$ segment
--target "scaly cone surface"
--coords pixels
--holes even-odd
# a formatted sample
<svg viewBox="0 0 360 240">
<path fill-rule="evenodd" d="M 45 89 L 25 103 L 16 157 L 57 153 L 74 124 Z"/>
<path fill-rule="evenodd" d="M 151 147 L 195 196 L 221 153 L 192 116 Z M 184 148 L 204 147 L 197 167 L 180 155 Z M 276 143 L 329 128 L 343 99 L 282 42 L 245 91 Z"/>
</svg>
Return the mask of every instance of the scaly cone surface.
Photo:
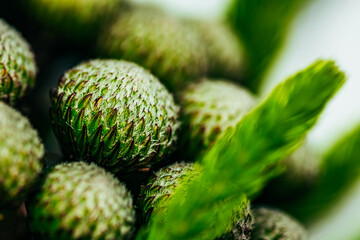
<svg viewBox="0 0 360 240">
<path fill-rule="evenodd" d="M 304 240 L 308 239 L 306 231 L 302 225 L 294 219 L 285 213 L 277 210 L 261 207 L 253 210 L 255 223 L 254 222 L 253 239 L 256 240 Z"/>
<path fill-rule="evenodd" d="M 231 225 L 228 227 L 227 232 L 217 239 L 218 240 L 251 240 L 252 238 L 252 233 L 254 221 L 252 212 L 249 201 L 244 201 L 241 205 L 237 206 L 233 211 L 233 213 L 231 221 Z"/>
<path fill-rule="evenodd" d="M 172 91 L 177 91 L 189 82 L 191 82 L 201 77 L 206 73 L 207 65 L 206 51 L 198 35 L 179 21 L 172 17 L 153 7 L 135 7 L 133 9 L 121 14 L 111 27 L 105 30 L 102 34 L 98 43 L 99 53 L 108 57 L 119 58 L 135 62 L 148 69 L 163 82 L 166 87 Z"/>
<path fill-rule="evenodd" d="M 200 172 L 201 170 L 198 165 L 191 163 L 175 163 L 167 167 L 161 169 L 155 173 L 153 177 L 149 179 L 148 184 L 141 189 L 139 203 L 141 222 L 148 223 L 151 215 L 154 212 L 162 214 L 166 214 L 166 210 L 167 204 L 177 189 L 185 186 L 191 182 Z M 232 221 L 228 228 L 227 233 L 216 239 L 223 240 L 233 239 L 238 240 L 249 240 L 251 235 L 252 223 L 253 225 L 249 202 L 244 200 L 244 203 L 237 207 L 234 211 Z M 186 195 L 186 190 L 183 194 Z"/>
<path fill-rule="evenodd" d="M 139 204 L 141 211 L 141 215 L 142 222 L 148 222 L 151 215 L 153 211 L 157 211 L 164 210 L 165 206 L 166 200 L 171 197 L 176 188 L 181 184 L 186 184 L 189 180 L 190 182 L 192 174 L 197 174 L 196 166 L 191 163 L 176 163 L 161 169 L 157 172 L 149 179 L 148 184 L 141 189 Z"/>
<path fill-rule="evenodd" d="M 100 239 L 130 239 L 134 227 L 135 215 L 131 197 L 125 186 L 109 173 L 94 164 L 89 164 L 82 162 L 62 163 L 49 171 L 40 190 L 31 200 L 29 204 L 30 229 L 41 238 L 46 239 L 91 239 L 95 240 Z"/>
<path fill-rule="evenodd" d="M 142 168 L 147 168 L 161 161 L 166 155 L 172 151 L 177 137 L 177 131 L 179 127 L 178 114 L 179 109 L 173 100 L 172 96 L 159 81 L 159 80 L 138 65 L 124 61 L 110 60 L 94 60 L 79 65 L 66 73 L 61 79 L 57 88 L 51 97 L 52 103 L 51 115 L 54 131 L 61 143 L 65 153 L 73 158 L 94 162 L 114 173 L 127 173 Z"/>
<path fill-rule="evenodd" d="M 25 195 L 40 173 L 42 169 L 42 164 L 41 160 L 44 154 L 44 148 L 38 136 L 37 132 L 33 129 L 28 120 L 15 110 L 5 104 L 0 102 L 0 197 L 0 207 L 1 207 L 13 201 L 20 200 Z"/>
<path fill-rule="evenodd" d="M 37 72 L 34 56 L 29 45 L 23 37 L 14 29 L 1 19 L 0 20 L 0 100 L 8 103 L 13 104 L 26 94 L 27 91 L 32 88 L 35 84 L 36 70 Z"/>
<path fill-rule="evenodd" d="M 192 84 L 183 91 L 180 97 L 180 102 L 182 106 L 182 115 L 183 127 L 181 141 L 182 152 L 186 154 L 187 159 L 193 159 L 203 150 L 207 149 L 214 144 L 215 141 L 227 128 L 235 126 L 242 118 L 256 103 L 255 97 L 247 90 L 239 86 L 224 80 L 215 80 L 203 79 L 200 83 Z"/>
</svg>

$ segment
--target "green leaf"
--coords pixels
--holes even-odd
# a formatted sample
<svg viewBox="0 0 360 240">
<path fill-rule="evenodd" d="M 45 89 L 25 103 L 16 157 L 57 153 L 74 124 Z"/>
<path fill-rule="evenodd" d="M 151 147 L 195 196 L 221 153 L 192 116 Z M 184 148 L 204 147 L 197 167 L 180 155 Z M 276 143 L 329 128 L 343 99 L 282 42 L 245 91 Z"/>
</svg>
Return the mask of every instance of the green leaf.
<svg viewBox="0 0 360 240">
<path fill-rule="evenodd" d="M 340 140 L 339 142 L 334 145 L 324 158 L 320 167 L 320 171 L 317 183 L 305 196 L 292 203 L 285 208 L 300 220 L 306 222 L 320 217 L 330 209 L 336 202 L 338 200 L 345 195 L 346 191 L 353 185 L 360 176 L 360 153 L 359 149 L 360 143 L 360 124 L 359 126 Z"/>
<path fill-rule="evenodd" d="M 247 79 L 246 85 L 251 89 L 256 92 L 265 72 L 273 61 L 276 54 L 279 50 L 283 43 L 290 25 L 296 14 L 309 0 L 233 0 L 227 14 L 228 21 L 240 38 L 245 50 L 248 68 Z"/>
<path fill-rule="evenodd" d="M 232 210 L 245 201 L 245 196 L 251 197 L 258 193 L 269 179 L 278 173 L 277 163 L 295 149 L 307 132 L 315 123 L 327 102 L 344 83 L 344 74 L 340 72 L 332 61 L 318 61 L 306 69 L 298 73 L 276 87 L 269 96 L 239 122 L 236 127 L 227 131 L 204 156 L 200 162 L 205 170 L 188 185 L 186 191 L 180 188 L 176 190 L 174 196 L 169 202 L 167 214 L 158 214 L 153 216 L 148 234 L 146 239 L 156 240 L 169 239 L 175 240 L 180 239 L 212 239 L 224 233 L 231 219 Z M 145 239 L 144 235 L 139 235 L 138 239 Z"/>
</svg>

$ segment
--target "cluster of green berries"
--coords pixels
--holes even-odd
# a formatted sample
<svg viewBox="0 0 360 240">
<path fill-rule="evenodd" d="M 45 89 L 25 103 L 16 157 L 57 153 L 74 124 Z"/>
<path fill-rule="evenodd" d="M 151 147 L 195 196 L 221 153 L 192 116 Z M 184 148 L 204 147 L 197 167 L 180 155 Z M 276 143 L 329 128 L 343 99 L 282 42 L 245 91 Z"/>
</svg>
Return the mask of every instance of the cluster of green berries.
<svg viewBox="0 0 360 240">
<path fill-rule="evenodd" d="M 128 5 L 116 0 L 98 1 L 55 1 L 33 0 L 26 2 L 37 18 L 63 34 L 68 34 L 83 40 L 85 36 L 99 36 L 96 45 L 97 53 L 112 59 L 97 59 L 84 62 L 65 72 L 50 97 L 51 103 L 50 115 L 53 130 L 61 146 L 65 161 L 57 166 L 46 168 L 43 160 L 44 148 L 36 132 L 25 117 L 5 103 L 15 104 L 35 85 L 36 68 L 33 54 L 22 36 L 6 23 L 0 19 L 0 119 L 0 209 L 15 201 L 21 202 L 26 198 L 31 231 L 39 239 L 131 239 L 135 230 L 135 203 L 139 212 L 140 224 L 147 225 L 153 214 L 166 214 L 166 206 L 176 189 L 188 184 L 202 170 L 194 162 L 201 153 L 211 148 L 221 134 L 238 123 L 257 102 L 256 97 L 237 83 L 242 77 L 244 60 L 240 43 L 226 25 L 189 19 L 177 19 L 156 8 L 147 6 Z M 265 208 L 252 209 L 249 202 L 234 209 L 234 218 L 227 232 L 215 239 L 306 239 L 306 234 L 301 225 L 284 213 Z M 123 176 L 159 169 L 142 187 L 138 198 L 133 199 L 125 184 L 120 181 Z M 175 154 L 185 162 L 164 166 Z"/>
</svg>

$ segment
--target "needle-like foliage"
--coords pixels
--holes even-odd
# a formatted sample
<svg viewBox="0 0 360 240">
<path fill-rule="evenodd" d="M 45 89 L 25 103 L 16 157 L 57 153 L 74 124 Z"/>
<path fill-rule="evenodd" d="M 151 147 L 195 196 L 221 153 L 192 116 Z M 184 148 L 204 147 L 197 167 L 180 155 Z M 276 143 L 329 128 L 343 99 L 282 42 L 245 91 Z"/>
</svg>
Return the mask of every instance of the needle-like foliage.
<svg viewBox="0 0 360 240">
<path fill-rule="evenodd" d="M 320 172 L 317 183 L 308 194 L 294 202 L 286 209 L 300 220 L 307 222 L 311 219 L 313 220 L 319 217 L 342 197 L 352 184 L 356 182 L 355 179 L 359 179 L 360 175 L 360 153 L 359 149 L 360 143 L 360 125 L 351 132 L 345 136 L 335 144 L 325 156 L 320 167 Z"/>
<path fill-rule="evenodd" d="M 258 88 L 261 80 L 265 72 L 268 68 L 282 44 L 286 36 L 287 31 L 292 20 L 296 14 L 309 0 L 233 0 L 229 8 L 227 16 L 229 22 L 240 38 L 245 47 L 248 68 L 246 85 L 255 92 Z"/>
<path fill-rule="evenodd" d="M 286 80 L 275 88 L 272 93 L 234 127 L 229 129 L 202 158 L 200 162 L 203 166 L 203 172 L 187 186 L 186 192 L 181 188 L 176 191 L 174 196 L 170 201 L 166 214 L 154 214 L 149 229 L 140 233 L 138 239 L 160 240 L 165 239 L 212 239 L 224 233 L 229 224 L 234 207 L 245 201 L 245 196 L 252 197 L 260 191 L 269 178 L 278 172 L 277 163 L 295 149 L 308 130 L 314 125 L 319 115 L 328 101 L 344 83 L 344 75 L 335 65 L 333 61 L 318 61 L 309 67 Z"/>
</svg>

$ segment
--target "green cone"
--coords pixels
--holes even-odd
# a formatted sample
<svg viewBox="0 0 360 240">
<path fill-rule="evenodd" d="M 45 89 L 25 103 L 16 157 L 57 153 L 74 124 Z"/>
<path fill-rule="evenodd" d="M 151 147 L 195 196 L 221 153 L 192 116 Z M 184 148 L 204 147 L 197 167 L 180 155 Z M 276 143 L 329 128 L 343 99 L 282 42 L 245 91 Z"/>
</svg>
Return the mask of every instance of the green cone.
<svg viewBox="0 0 360 240">
<path fill-rule="evenodd" d="M 228 231 L 216 240 L 251 240 L 254 220 L 253 222 L 253 215 L 250 206 L 250 202 L 248 201 L 246 202 L 234 209 L 231 223 L 227 230 Z"/>
<path fill-rule="evenodd" d="M 197 34 L 196 34 L 176 19 L 152 7 L 136 7 L 129 11 L 121 14 L 117 21 L 102 34 L 98 44 L 99 52 L 104 56 L 119 58 L 135 62 L 147 68 L 164 83 L 167 88 L 172 91 L 177 91 L 187 83 L 195 80 L 204 75 L 207 67 L 206 53 L 201 41 Z"/>
<path fill-rule="evenodd" d="M 0 207 L 13 201 L 20 200 L 27 192 L 29 188 L 35 181 L 42 169 L 42 164 L 41 160 L 44 154 L 44 150 L 36 131 L 33 129 L 28 120 L 15 110 L 5 104 L 0 102 L 0 184 Z"/>
<path fill-rule="evenodd" d="M 185 153 L 188 159 L 194 159 L 201 151 L 209 148 L 214 143 L 218 136 L 228 128 L 236 125 L 247 111 L 254 106 L 256 102 L 254 97 L 250 92 L 239 86 L 224 80 L 213 80 L 205 79 L 199 83 L 193 84 L 182 92 L 181 97 L 183 128 L 181 142 L 182 152 Z"/>
<path fill-rule="evenodd" d="M 161 161 L 166 155 L 172 151 L 177 137 L 177 131 L 179 127 L 178 116 L 178 108 L 175 104 L 171 95 L 159 81 L 147 71 L 135 64 L 123 61 L 111 60 L 94 60 L 79 65 L 66 73 L 61 79 L 57 88 L 51 97 L 52 103 L 51 115 L 54 131 L 61 143 L 65 154 L 75 159 L 80 159 L 94 162 L 114 173 L 126 173 L 142 168 L 147 168 Z"/>
<path fill-rule="evenodd" d="M 303 240 L 307 239 L 307 235 L 306 231 L 303 226 L 294 219 L 285 213 L 277 210 L 261 207 L 253 210 L 255 222 L 254 224 L 253 237 L 254 240 Z"/>
<path fill-rule="evenodd" d="M 146 223 L 148 222 L 152 213 L 166 211 L 166 205 L 174 194 L 176 189 L 187 184 L 198 174 L 200 170 L 199 166 L 192 163 L 175 163 L 167 167 L 161 169 L 157 172 L 149 179 L 148 184 L 144 186 L 141 190 L 139 201 L 139 205 L 141 222 Z M 249 202 L 246 202 L 242 205 L 237 207 L 234 211 L 232 222 L 229 226 L 227 233 L 220 237 L 219 240 L 249 240 L 250 238 L 252 227 L 252 214 L 251 214 Z"/>
<path fill-rule="evenodd" d="M 63 37 L 77 41 L 92 41 L 91 39 L 97 35 L 101 28 L 108 24 L 122 7 L 123 0 L 50 0 L 52 1 L 44 0 L 21 0 L 23 3 L 29 16 L 48 28 L 51 32 L 55 32 Z"/>
<path fill-rule="evenodd" d="M 113 176 L 94 164 L 89 164 L 82 162 L 77 162 L 73 163 L 66 163 L 58 165 L 48 173 L 40 190 L 31 200 L 29 206 L 30 229 L 42 239 L 56 239 L 60 240 L 75 239 L 129 239 L 133 231 L 135 219 L 131 196 L 124 186 Z"/>
<path fill-rule="evenodd" d="M 225 78 L 238 81 L 242 79 L 244 67 L 244 54 L 240 42 L 234 32 L 233 33 L 229 26 L 221 22 L 214 22 L 191 19 L 186 19 L 185 23 L 188 27 L 192 28 L 195 33 L 198 34 L 206 50 L 209 63 L 208 76 L 215 78 Z"/>
<path fill-rule="evenodd" d="M 14 29 L 1 19 L 0 20 L 0 95 L 0 101 L 2 101 L 13 104 L 26 94 L 26 92 L 34 86 L 35 82 L 36 70 L 37 72 L 34 56 L 26 40 Z"/>
<path fill-rule="evenodd" d="M 197 174 L 194 164 L 190 163 L 176 163 L 161 169 L 157 172 L 155 174 L 148 182 L 148 184 L 141 189 L 139 204 L 141 212 L 141 221 L 147 223 L 153 211 L 159 211 L 164 209 L 166 201 L 172 196 L 176 188 L 181 184 L 186 184 L 189 180 L 190 182 L 192 174 Z"/>
</svg>

